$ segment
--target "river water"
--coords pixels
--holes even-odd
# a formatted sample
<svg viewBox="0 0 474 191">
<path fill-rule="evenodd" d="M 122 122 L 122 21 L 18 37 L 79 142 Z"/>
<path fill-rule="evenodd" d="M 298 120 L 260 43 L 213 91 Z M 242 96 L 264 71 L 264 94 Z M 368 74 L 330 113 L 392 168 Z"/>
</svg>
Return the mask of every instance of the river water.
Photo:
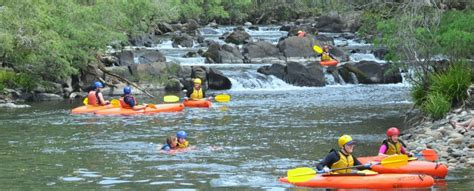
<svg viewBox="0 0 474 191">
<path fill-rule="evenodd" d="M 68 190 L 75 189 L 165 190 L 222 190 L 296 190 L 293 186 L 277 182 L 278 177 L 285 175 L 287 170 L 298 167 L 311 167 L 332 148 L 336 148 L 337 138 L 343 134 L 350 134 L 359 142 L 355 147 L 355 156 L 375 155 L 388 127 L 395 126 L 405 129 L 403 122 L 405 113 L 412 105 L 409 95 L 409 87 L 406 83 L 383 85 L 337 84 L 314 88 L 291 86 L 276 78 L 258 74 L 254 71 L 261 65 L 253 64 L 225 64 L 211 66 L 218 68 L 231 78 L 233 85 L 231 90 L 210 92 L 214 94 L 227 93 L 233 97 L 229 103 L 215 103 L 211 109 L 186 109 L 182 112 L 143 116 L 118 116 L 70 115 L 70 109 L 80 105 L 81 100 L 56 102 L 30 103 L 33 107 L 24 109 L 0 109 L 0 190 L 17 189 L 21 190 L 46 189 Z M 186 153 L 166 154 L 158 150 L 168 136 L 180 130 L 186 130 L 192 149 Z M 469 189 L 474 188 L 473 174 L 470 170 L 449 172 L 447 183 L 435 186 L 432 190 Z M 203 65 L 203 58 L 184 59 L 179 57 L 190 49 L 173 49 L 164 43 L 161 47 L 169 59 L 179 60 L 184 65 Z M 268 36 L 262 31 L 250 32 L 253 37 L 273 42 L 285 33 L 270 27 L 261 29 L 270 31 Z M 144 102 L 160 103 L 159 98 L 152 100 L 141 96 Z M 224 28 L 219 33 L 230 29 Z M 365 57 L 359 53 L 358 58 Z M 348 45 L 361 46 L 355 43 Z"/>
</svg>

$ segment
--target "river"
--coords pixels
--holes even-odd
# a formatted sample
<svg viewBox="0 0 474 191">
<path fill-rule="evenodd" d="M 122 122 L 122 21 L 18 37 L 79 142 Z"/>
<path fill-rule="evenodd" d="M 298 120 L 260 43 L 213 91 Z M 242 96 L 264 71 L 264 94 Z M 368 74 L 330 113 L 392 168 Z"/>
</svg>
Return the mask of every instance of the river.
<svg viewBox="0 0 474 191">
<path fill-rule="evenodd" d="M 359 142 L 355 147 L 355 156 L 375 155 L 388 127 L 395 126 L 405 129 L 403 122 L 405 114 L 412 105 L 409 94 L 409 87 L 406 83 L 383 85 L 334 84 L 323 87 L 295 87 L 275 78 L 256 73 L 257 64 L 225 64 L 211 66 L 218 68 L 231 78 L 233 85 L 231 90 L 210 92 L 214 94 L 227 93 L 233 97 L 229 103 L 215 103 L 211 109 L 186 109 L 182 112 L 143 116 L 118 116 L 70 115 L 70 109 L 80 105 L 81 100 L 56 102 L 27 103 L 33 107 L 22 109 L 0 109 L 0 189 L 39 190 L 53 189 L 62 190 L 106 189 L 135 190 L 202 190 L 217 189 L 240 190 L 285 190 L 295 188 L 290 185 L 277 182 L 278 177 L 285 175 L 287 170 L 298 167 L 311 167 L 332 148 L 336 148 L 337 138 L 343 134 L 350 134 Z M 172 155 L 158 151 L 167 136 L 180 130 L 185 130 L 193 150 Z M 432 190 L 470 189 L 474 187 L 473 172 L 469 170 L 449 172 L 446 183 L 435 186 Z M 165 44 L 160 47 L 168 58 L 178 60 L 185 65 L 203 65 L 203 58 L 184 59 L 179 57 L 189 49 L 173 49 Z M 250 32 L 253 37 L 273 42 L 285 33 L 268 26 L 269 34 L 259 31 Z M 162 95 L 155 99 L 140 97 L 144 102 L 159 103 Z M 358 53 L 357 58 L 365 57 Z M 367 54 L 369 59 L 374 55 Z M 361 46 L 356 43 L 350 45 Z"/>
</svg>

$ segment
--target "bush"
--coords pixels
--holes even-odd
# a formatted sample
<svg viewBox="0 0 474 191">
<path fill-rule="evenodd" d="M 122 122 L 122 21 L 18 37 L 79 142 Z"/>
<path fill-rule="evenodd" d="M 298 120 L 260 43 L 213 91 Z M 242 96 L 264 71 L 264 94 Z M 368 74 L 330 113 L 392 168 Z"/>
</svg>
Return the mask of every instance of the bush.
<svg viewBox="0 0 474 191">
<path fill-rule="evenodd" d="M 453 105 L 459 104 L 465 100 L 468 96 L 467 91 L 471 83 L 471 73 L 470 68 L 467 64 L 461 63 L 456 63 L 451 65 L 449 69 L 444 73 L 436 74 L 432 75 L 430 79 L 431 81 L 430 91 L 444 95 L 447 99 L 451 100 Z"/>
<path fill-rule="evenodd" d="M 442 119 L 451 108 L 451 100 L 447 97 L 446 96 L 436 92 L 430 92 L 427 97 L 425 102 L 422 108 L 422 110 L 434 119 Z"/>
<path fill-rule="evenodd" d="M 424 86 L 420 84 L 418 84 L 413 86 L 412 87 L 411 92 L 410 92 L 416 106 L 422 106 L 423 104 L 426 100 L 427 92 Z"/>
</svg>

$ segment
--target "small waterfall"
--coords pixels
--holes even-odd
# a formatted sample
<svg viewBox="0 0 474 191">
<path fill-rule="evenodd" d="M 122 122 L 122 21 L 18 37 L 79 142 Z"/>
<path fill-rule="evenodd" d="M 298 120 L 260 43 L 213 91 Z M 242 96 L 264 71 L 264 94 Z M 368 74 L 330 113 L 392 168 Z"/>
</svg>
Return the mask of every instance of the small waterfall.
<svg viewBox="0 0 474 191">
<path fill-rule="evenodd" d="M 325 72 L 324 71 L 324 76 L 326 81 L 326 85 L 333 85 L 337 84 L 335 79 L 333 75 L 334 74 L 332 74 Z"/>
<path fill-rule="evenodd" d="M 350 60 L 354 62 L 367 61 L 374 61 L 378 63 L 386 63 L 386 61 L 376 58 L 374 54 L 370 53 L 355 53 L 350 55 Z"/>
<path fill-rule="evenodd" d="M 355 73 L 351 72 L 350 71 L 350 76 L 352 80 L 354 83 L 355 84 L 359 84 L 358 78 L 357 77 Z"/>
<path fill-rule="evenodd" d="M 340 74 L 338 72 L 338 75 L 339 81 L 341 85 L 346 85 L 346 83 Z"/>
</svg>

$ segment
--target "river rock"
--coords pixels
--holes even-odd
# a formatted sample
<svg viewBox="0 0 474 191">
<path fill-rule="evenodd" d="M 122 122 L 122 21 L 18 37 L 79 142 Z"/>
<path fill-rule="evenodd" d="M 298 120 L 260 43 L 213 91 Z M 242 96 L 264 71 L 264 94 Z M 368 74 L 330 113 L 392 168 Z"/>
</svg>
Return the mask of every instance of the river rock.
<svg viewBox="0 0 474 191">
<path fill-rule="evenodd" d="M 225 39 L 225 42 L 229 43 L 233 43 L 238 45 L 243 44 L 249 41 L 250 37 L 251 37 L 247 32 L 239 30 L 237 30 L 233 32 Z"/>
<path fill-rule="evenodd" d="M 245 22 L 244 25 L 245 26 L 250 27 L 248 26 L 252 26 L 252 23 L 250 22 Z"/>
<path fill-rule="evenodd" d="M 36 93 L 35 95 L 34 93 L 33 99 L 36 101 L 56 101 L 63 100 L 63 97 L 60 96 L 56 94 L 44 93 Z"/>
<path fill-rule="evenodd" d="M 316 55 L 312 48 L 315 43 L 314 39 L 310 37 L 296 37 L 292 36 L 294 37 L 289 37 L 279 42 L 277 46 L 279 48 L 280 52 L 282 52 L 285 57 L 315 57 Z"/>
<path fill-rule="evenodd" d="M 173 35 L 172 39 L 173 43 L 172 44 L 173 48 L 184 47 L 193 47 L 194 43 L 193 37 L 185 33 L 181 33 Z"/>
<path fill-rule="evenodd" d="M 157 28 L 155 30 L 155 35 L 161 35 L 167 33 L 171 33 L 175 31 L 175 28 L 171 25 L 170 24 L 165 22 L 160 22 L 162 23 L 158 23 Z"/>
<path fill-rule="evenodd" d="M 134 55 L 132 51 L 130 50 L 123 50 L 123 51 L 116 53 L 115 54 L 118 59 L 118 62 L 120 66 L 125 66 L 134 64 Z"/>
<path fill-rule="evenodd" d="M 140 64 L 146 64 L 158 62 L 166 62 L 166 57 L 158 50 L 150 50 L 144 49 L 146 50 L 137 51 L 135 52 L 135 56 L 137 57 Z"/>
<path fill-rule="evenodd" d="M 386 74 L 385 72 L 389 69 L 389 65 L 383 65 L 376 62 L 370 61 L 362 61 L 353 65 L 349 64 L 344 64 L 343 69 L 353 73 L 357 76 L 359 83 L 366 84 L 389 83 L 401 83 L 402 79 L 400 72 L 395 72 L 395 70 L 393 74 Z"/>
<path fill-rule="evenodd" d="M 243 46 L 243 54 L 248 61 L 252 62 L 252 59 L 257 58 L 262 58 L 271 57 L 278 58 L 280 55 L 279 49 L 274 45 L 270 43 L 262 41 L 257 41 L 259 42 L 252 42 L 247 44 Z"/>
<path fill-rule="evenodd" d="M 231 89 L 232 85 L 231 81 L 221 72 L 216 69 L 212 68 L 209 68 L 209 71 L 207 75 L 208 80 L 208 85 L 209 89 L 220 90 L 222 90 Z"/>
<path fill-rule="evenodd" d="M 319 34 L 315 36 L 314 35 L 315 41 L 316 39 L 315 43 L 322 48 L 324 48 L 321 46 L 327 45 L 331 45 L 332 47 L 335 43 L 334 44 L 334 39 L 335 38 L 331 37 L 325 35 Z"/>
<path fill-rule="evenodd" d="M 258 69 L 257 71 L 263 74 L 267 74 L 273 75 L 277 77 L 290 84 L 298 86 L 325 86 L 325 79 L 322 67 L 318 64 L 312 63 L 308 63 L 304 64 L 296 62 L 288 62 L 286 66 L 282 67 L 282 65 L 278 64 L 274 64 L 271 66 L 264 66 Z"/>
<path fill-rule="evenodd" d="M 204 28 L 202 29 L 201 30 L 202 34 L 207 35 L 213 35 L 211 34 L 215 35 L 220 33 L 216 30 L 211 28 Z"/>
<path fill-rule="evenodd" d="M 169 79 L 165 85 L 165 91 L 177 92 L 181 91 L 184 87 L 181 83 L 179 79 L 173 78 L 174 79 Z"/>
<path fill-rule="evenodd" d="M 211 42 L 211 43 L 208 48 L 208 50 L 202 55 L 207 58 L 206 59 L 206 63 L 243 63 L 244 58 L 240 52 L 236 47 L 229 45 L 226 44 L 221 47 L 218 43 L 214 42 Z"/>
<path fill-rule="evenodd" d="M 154 43 L 153 37 L 155 32 L 153 31 L 150 33 L 149 33 L 142 35 L 128 35 L 129 43 L 133 46 L 142 46 L 151 47 Z"/>
</svg>

